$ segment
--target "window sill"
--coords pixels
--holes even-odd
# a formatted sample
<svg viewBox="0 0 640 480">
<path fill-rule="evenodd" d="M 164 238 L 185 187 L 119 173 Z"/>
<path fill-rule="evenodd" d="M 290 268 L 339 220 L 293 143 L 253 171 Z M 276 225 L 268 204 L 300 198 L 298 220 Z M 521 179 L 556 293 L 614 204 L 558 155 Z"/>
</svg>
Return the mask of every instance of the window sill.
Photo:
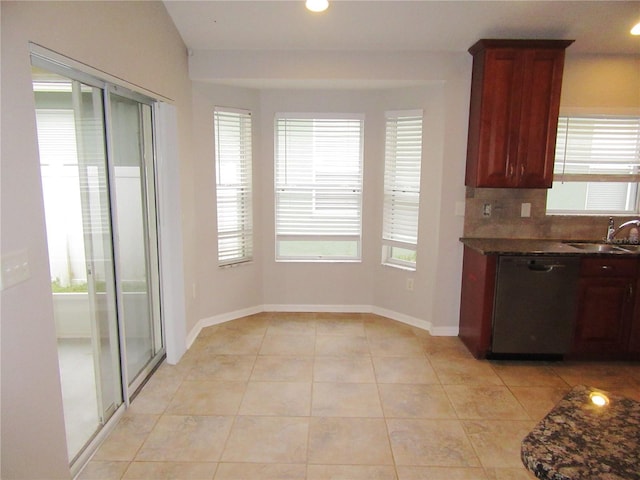
<svg viewBox="0 0 640 480">
<path fill-rule="evenodd" d="M 412 272 L 414 272 L 418 269 L 415 267 L 395 264 L 393 263 L 384 262 L 383 261 L 382 266 L 387 267 L 389 267 L 402 270 Z"/>
<path fill-rule="evenodd" d="M 253 259 L 249 259 L 251 260 L 245 260 L 233 263 L 223 264 L 219 264 L 218 267 L 220 269 L 226 269 L 239 267 L 254 264 Z"/>
<path fill-rule="evenodd" d="M 327 263 L 344 263 L 349 264 L 362 263 L 362 259 L 284 259 L 280 258 L 275 260 L 276 263 L 314 263 L 318 264 Z"/>
</svg>

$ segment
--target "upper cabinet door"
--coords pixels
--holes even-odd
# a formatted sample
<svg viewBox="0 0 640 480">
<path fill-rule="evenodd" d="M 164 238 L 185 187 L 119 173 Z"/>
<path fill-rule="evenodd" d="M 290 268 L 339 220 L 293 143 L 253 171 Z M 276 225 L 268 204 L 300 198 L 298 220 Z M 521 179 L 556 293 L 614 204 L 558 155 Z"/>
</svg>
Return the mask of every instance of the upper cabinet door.
<svg viewBox="0 0 640 480">
<path fill-rule="evenodd" d="M 475 187 L 512 188 L 547 188 L 551 186 L 564 56 L 564 50 L 572 41 L 481 40 L 469 50 L 474 57 L 467 156 L 466 185 Z"/>
<path fill-rule="evenodd" d="M 520 129 L 518 153 L 519 173 L 518 185 L 522 187 L 537 188 L 549 188 L 552 184 L 553 168 L 555 153 L 556 134 L 557 130 L 564 59 L 564 49 L 559 50 L 549 49 L 535 49 L 524 52 L 524 82 L 522 90 L 528 93 L 523 96 L 519 129 Z"/>
<path fill-rule="evenodd" d="M 480 87 L 481 106 L 476 121 L 479 129 L 477 143 L 473 147 L 478 158 L 483 160 L 477 163 L 477 175 L 487 186 L 498 187 L 515 181 L 518 146 L 517 140 L 522 96 L 523 72 L 522 57 L 516 49 L 503 49 L 487 52 L 483 78 Z"/>
</svg>

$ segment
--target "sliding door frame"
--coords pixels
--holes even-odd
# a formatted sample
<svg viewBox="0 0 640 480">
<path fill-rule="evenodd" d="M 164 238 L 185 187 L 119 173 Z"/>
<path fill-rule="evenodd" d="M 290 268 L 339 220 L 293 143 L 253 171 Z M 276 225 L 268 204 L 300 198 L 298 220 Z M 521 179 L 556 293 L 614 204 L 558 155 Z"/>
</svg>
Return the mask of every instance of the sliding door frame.
<svg viewBox="0 0 640 480">
<path fill-rule="evenodd" d="M 168 255 L 162 245 L 162 238 L 170 238 L 173 244 L 182 245 L 181 234 L 162 232 L 160 227 L 174 224 L 179 218 L 175 212 L 163 213 L 161 209 L 175 199 L 175 192 L 164 193 L 158 171 L 158 161 L 166 162 L 175 160 L 175 152 L 159 152 L 158 143 L 162 144 L 161 149 L 174 148 L 173 138 L 168 141 L 159 139 L 157 129 L 175 135 L 171 125 L 166 123 L 167 109 L 164 105 L 169 107 L 169 122 L 176 109 L 170 105 L 170 99 L 128 83 L 58 54 L 31 42 L 30 47 L 32 64 L 70 79 L 101 89 L 103 93 L 103 111 L 105 122 L 105 146 L 108 170 L 109 200 L 111 211 L 111 227 L 119 339 L 122 397 L 123 403 L 112 412 L 110 417 L 88 442 L 83 449 L 70 463 L 71 475 L 76 475 L 90 458 L 130 405 L 131 400 L 167 354 L 167 331 L 165 320 L 167 311 L 177 313 L 177 320 L 171 321 L 171 331 L 176 330 L 179 338 L 184 338 L 179 329 L 184 328 L 184 299 L 170 301 L 169 309 L 165 308 L 165 297 L 162 293 L 168 291 L 163 280 L 163 271 L 170 275 L 177 272 L 177 277 L 170 280 L 172 287 L 183 285 L 181 250 L 177 258 L 175 252 Z M 152 138 L 152 168 L 148 167 L 145 157 L 141 166 L 142 185 L 144 201 L 142 207 L 146 221 L 153 221 L 155 232 L 152 239 L 147 239 L 146 257 L 155 256 L 155 267 L 149 272 L 148 293 L 155 298 L 148 312 L 153 315 L 159 315 L 159 330 L 154 334 L 160 337 L 161 348 L 157 349 L 156 338 L 151 339 L 154 354 L 134 379 L 128 380 L 123 309 L 123 296 L 119 262 L 121 257 L 118 241 L 117 213 L 115 190 L 115 166 L 112 160 L 113 146 L 111 132 L 111 118 L 110 97 L 112 93 L 149 106 L 151 114 L 150 131 Z M 172 347 L 172 358 L 179 359 L 186 347 L 178 344 L 177 348 Z M 154 183 L 153 192 L 148 192 L 148 179 Z M 165 114 L 158 120 L 158 112 Z M 145 261 L 148 270 L 150 258 Z M 164 185 L 171 180 L 164 178 Z M 153 198 L 149 198 L 149 193 L 153 193 Z M 109 80 L 101 79 L 108 76 Z"/>
<path fill-rule="evenodd" d="M 116 290 L 119 336 L 121 356 L 122 386 L 125 405 L 128 408 L 134 396 L 166 354 L 164 342 L 165 335 L 162 311 L 159 246 L 159 220 L 157 214 L 156 184 L 157 180 L 155 135 L 154 100 L 125 88 L 107 82 L 104 91 L 105 133 L 109 175 L 110 205 L 113 219 L 118 218 L 115 169 L 112 124 L 111 96 L 116 95 L 149 106 L 152 115 L 150 127 L 152 139 L 151 167 L 150 169 L 146 157 L 141 153 L 142 164 L 140 170 L 141 180 L 144 232 L 148 234 L 145 251 L 145 266 L 148 278 L 149 312 L 153 319 L 155 315 L 159 315 L 159 331 L 155 331 L 155 325 L 152 326 L 152 346 L 154 353 L 145 366 L 131 378 L 133 373 L 129 371 L 127 357 L 127 335 L 126 314 L 124 310 L 124 295 L 122 277 L 120 273 L 122 262 L 119 239 L 120 235 L 118 222 L 112 221 L 113 248 L 116 277 Z M 160 336 L 161 347 L 156 353 L 157 337 Z M 144 135 L 142 127 L 139 135 Z"/>
</svg>

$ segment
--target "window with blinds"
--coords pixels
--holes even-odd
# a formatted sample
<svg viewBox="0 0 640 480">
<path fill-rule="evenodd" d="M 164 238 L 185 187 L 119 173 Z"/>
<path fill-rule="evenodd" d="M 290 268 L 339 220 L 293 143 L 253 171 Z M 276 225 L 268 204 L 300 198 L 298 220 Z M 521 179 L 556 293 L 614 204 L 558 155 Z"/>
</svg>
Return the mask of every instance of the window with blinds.
<svg viewBox="0 0 640 480">
<path fill-rule="evenodd" d="M 217 207 L 218 243 L 218 265 L 223 266 L 250 261 L 253 254 L 252 187 L 252 130 L 251 113 L 247 111 L 215 107 L 214 112 L 214 125 Z"/>
<path fill-rule="evenodd" d="M 359 261 L 361 257 L 361 237 L 363 154 L 362 141 L 364 116 L 358 115 L 276 114 L 275 123 L 275 213 L 276 261 Z"/>
<path fill-rule="evenodd" d="M 411 111 L 387 112 L 386 117 L 384 193 L 382 243 L 383 247 L 382 262 L 388 265 L 415 270 L 417 252 L 421 165 L 422 155 L 422 134 L 423 114 L 421 110 Z"/>
<path fill-rule="evenodd" d="M 559 117 L 554 168 L 554 184 L 547 196 L 547 212 L 554 214 L 628 214 L 639 213 L 639 197 L 638 184 L 640 180 L 640 117 L 624 116 L 595 116 L 567 117 Z"/>
</svg>

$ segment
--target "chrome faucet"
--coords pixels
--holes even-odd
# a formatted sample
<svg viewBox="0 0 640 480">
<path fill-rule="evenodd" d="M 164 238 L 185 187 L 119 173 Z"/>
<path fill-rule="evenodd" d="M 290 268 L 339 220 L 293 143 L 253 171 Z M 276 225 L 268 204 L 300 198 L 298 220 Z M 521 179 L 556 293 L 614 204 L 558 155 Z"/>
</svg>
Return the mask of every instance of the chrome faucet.
<svg viewBox="0 0 640 480">
<path fill-rule="evenodd" d="M 633 225 L 640 228 L 640 219 L 634 219 L 623 223 L 616 228 L 615 229 L 612 216 L 609 220 L 609 227 L 607 232 L 606 243 L 613 243 L 616 235 L 623 229 Z"/>
</svg>

